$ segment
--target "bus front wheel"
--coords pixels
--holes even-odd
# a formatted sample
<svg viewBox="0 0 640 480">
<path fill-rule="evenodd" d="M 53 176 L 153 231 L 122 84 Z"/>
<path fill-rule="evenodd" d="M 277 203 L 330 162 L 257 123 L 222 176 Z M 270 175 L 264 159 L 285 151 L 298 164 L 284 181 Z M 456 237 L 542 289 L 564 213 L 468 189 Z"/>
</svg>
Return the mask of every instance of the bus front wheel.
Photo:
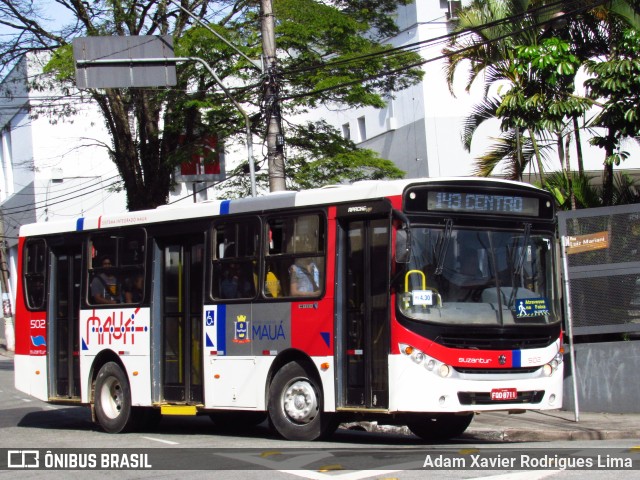
<svg viewBox="0 0 640 480">
<path fill-rule="evenodd" d="M 407 426 L 415 435 L 427 441 L 446 440 L 460 436 L 465 431 L 472 421 L 474 413 L 460 415 L 454 414 L 440 414 L 428 416 L 418 416 L 407 418 Z"/>
<path fill-rule="evenodd" d="M 319 380 L 304 366 L 297 362 L 292 362 L 283 366 L 275 375 L 269 389 L 268 412 L 270 425 L 285 439 L 294 440 L 311 441 L 331 434 L 337 426 L 332 415 L 323 411 L 323 398 Z"/>
<path fill-rule="evenodd" d="M 131 395 L 129 382 L 126 375 L 118 364 L 114 362 L 108 362 L 101 367 L 98 373 L 95 384 L 95 413 L 99 424 L 107 433 L 117 433 L 129 430 L 132 427 L 134 418 L 131 402 Z"/>
</svg>

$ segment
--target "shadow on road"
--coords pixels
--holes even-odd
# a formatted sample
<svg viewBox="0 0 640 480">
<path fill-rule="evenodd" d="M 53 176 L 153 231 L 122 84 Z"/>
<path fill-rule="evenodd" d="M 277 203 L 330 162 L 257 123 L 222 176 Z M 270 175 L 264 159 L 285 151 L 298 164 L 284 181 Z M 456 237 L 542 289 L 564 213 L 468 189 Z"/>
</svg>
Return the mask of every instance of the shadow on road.
<svg viewBox="0 0 640 480">
<path fill-rule="evenodd" d="M 92 423 L 89 409 L 78 407 L 70 407 L 51 410 L 39 410 L 35 411 L 28 409 L 12 410 L 12 415 L 15 423 L 15 418 L 19 418 L 17 427 L 32 428 L 70 430 L 97 430 L 98 428 Z M 4 427 L 8 425 L 2 425 L 2 419 L 0 419 L 0 427 Z M 21 415 L 21 411 L 26 413 Z"/>
</svg>

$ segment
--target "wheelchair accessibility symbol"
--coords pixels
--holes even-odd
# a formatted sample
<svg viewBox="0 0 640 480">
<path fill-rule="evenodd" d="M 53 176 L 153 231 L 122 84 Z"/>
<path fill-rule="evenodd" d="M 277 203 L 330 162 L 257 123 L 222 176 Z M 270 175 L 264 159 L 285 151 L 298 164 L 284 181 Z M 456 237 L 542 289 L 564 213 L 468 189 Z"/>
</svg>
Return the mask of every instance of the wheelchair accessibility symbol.
<svg viewBox="0 0 640 480">
<path fill-rule="evenodd" d="M 215 311 L 211 310 L 207 311 L 206 312 L 206 326 L 214 326 L 215 324 L 215 319 L 214 321 L 215 315 Z"/>
</svg>

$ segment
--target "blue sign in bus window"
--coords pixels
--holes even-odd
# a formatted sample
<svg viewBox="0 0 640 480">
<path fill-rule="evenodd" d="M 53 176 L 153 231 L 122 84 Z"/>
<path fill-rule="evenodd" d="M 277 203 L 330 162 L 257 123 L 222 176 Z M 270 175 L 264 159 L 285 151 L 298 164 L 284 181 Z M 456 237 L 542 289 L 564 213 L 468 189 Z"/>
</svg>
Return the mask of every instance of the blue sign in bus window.
<svg viewBox="0 0 640 480">
<path fill-rule="evenodd" d="M 551 312 L 549 312 L 548 302 L 546 298 L 540 297 L 542 298 L 536 298 L 516 299 L 516 317 L 520 318 L 525 317 L 529 317 L 547 315 Z"/>
</svg>

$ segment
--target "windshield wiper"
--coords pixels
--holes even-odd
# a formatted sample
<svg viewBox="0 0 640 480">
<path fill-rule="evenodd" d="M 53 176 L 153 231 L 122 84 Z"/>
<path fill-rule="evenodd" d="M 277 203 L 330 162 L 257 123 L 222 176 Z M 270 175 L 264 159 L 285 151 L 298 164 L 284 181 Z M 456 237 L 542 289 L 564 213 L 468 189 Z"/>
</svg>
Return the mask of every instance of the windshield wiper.
<svg viewBox="0 0 640 480">
<path fill-rule="evenodd" d="M 446 219 L 445 224 L 445 228 L 443 236 L 439 242 L 438 242 L 436 258 L 437 263 L 434 275 L 441 275 L 443 270 L 444 262 L 448 245 L 452 235 L 452 231 L 453 221 L 450 219 Z"/>
<path fill-rule="evenodd" d="M 512 277 L 512 290 L 507 304 L 507 308 L 511 308 L 513 300 L 514 301 L 519 287 L 516 284 L 517 277 L 521 274 L 523 269 L 527 251 L 527 247 L 529 243 L 530 234 L 531 230 L 531 223 L 525 223 L 524 226 L 523 242 L 521 252 L 515 262 Z"/>
</svg>

